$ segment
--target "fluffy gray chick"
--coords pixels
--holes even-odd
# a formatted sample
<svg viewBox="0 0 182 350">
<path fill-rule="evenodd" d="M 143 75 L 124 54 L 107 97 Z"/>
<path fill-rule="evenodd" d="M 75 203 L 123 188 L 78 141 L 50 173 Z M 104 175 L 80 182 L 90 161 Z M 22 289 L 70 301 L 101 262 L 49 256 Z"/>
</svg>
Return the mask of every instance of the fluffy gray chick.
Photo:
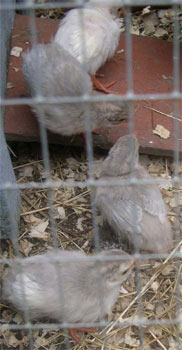
<svg viewBox="0 0 182 350">
<path fill-rule="evenodd" d="M 79 97 L 86 93 L 93 94 L 92 87 L 92 83 L 89 75 L 82 67 L 78 60 L 58 44 L 54 42 L 47 44 L 40 44 L 23 54 L 23 72 L 31 93 L 34 97 L 40 86 L 41 94 L 45 97 Z M 38 119 L 42 117 L 47 128 L 53 132 L 68 136 L 85 132 L 85 128 L 84 103 L 45 104 L 41 105 L 33 105 L 31 106 Z M 97 103 L 90 103 L 90 115 L 91 131 L 103 125 L 110 125 L 113 123 L 119 123 L 128 117 L 128 104 L 123 102 L 112 103 L 101 102 Z"/>
<path fill-rule="evenodd" d="M 140 250 L 156 253 L 167 253 L 172 246 L 172 241 L 173 237 L 170 223 L 167 217 L 165 204 L 164 203 L 158 186 L 154 184 L 150 185 L 145 184 L 141 185 L 136 184 L 134 185 L 121 185 L 99 186 L 96 190 L 96 205 L 100 210 L 105 222 L 108 222 L 121 242 L 125 240 L 133 247 Z M 151 179 L 151 177 L 145 169 L 138 163 L 138 151 L 139 145 L 135 136 L 128 135 L 118 139 L 110 151 L 106 159 L 103 161 L 100 179 L 107 180 L 129 179 L 131 176 L 137 179 Z"/>
<path fill-rule="evenodd" d="M 129 255 L 121 250 L 101 251 L 98 255 L 94 255 L 100 262 L 88 261 L 88 257 L 83 253 L 75 251 L 63 251 L 55 250 L 47 253 L 29 258 L 22 259 L 22 263 L 15 262 L 8 272 L 3 281 L 3 298 L 14 305 L 18 310 L 23 311 L 25 308 L 25 299 L 30 313 L 30 319 L 46 317 L 60 321 L 75 323 L 80 322 L 91 322 L 98 321 L 110 312 L 119 294 L 120 284 L 127 279 L 134 265 L 134 260 L 130 259 Z M 121 257 L 120 261 L 105 261 L 100 263 L 103 259 L 108 257 L 112 258 L 112 256 L 120 258 Z M 44 260 L 40 261 L 43 256 Z M 56 257 L 57 261 L 53 261 Z"/>
</svg>

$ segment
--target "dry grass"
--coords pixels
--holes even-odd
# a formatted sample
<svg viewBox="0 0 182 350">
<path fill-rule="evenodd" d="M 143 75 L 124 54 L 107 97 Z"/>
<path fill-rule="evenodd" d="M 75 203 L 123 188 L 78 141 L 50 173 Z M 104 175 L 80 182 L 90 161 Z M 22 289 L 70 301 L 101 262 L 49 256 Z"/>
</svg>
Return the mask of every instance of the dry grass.
<svg viewBox="0 0 182 350">
<path fill-rule="evenodd" d="M 143 332 L 145 350 L 160 349 L 173 350 L 178 341 L 177 334 L 178 327 L 173 321 L 176 315 L 176 291 L 177 285 L 182 295 L 182 268 L 171 256 L 165 261 L 144 261 L 141 266 L 140 276 L 141 282 L 141 292 L 137 295 L 136 280 L 134 272 L 123 286 L 120 296 L 111 315 L 108 316 L 108 326 L 104 329 L 96 329 L 95 333 L 83 336 L 79 345 L 70 340 L 70 347 L 75 350 L 82 349 L 140 349 L 139 336 L 139 329 Z M 51 199 L 53 203 L 52 211 L 55 223 L 59 246 L 63 249 L 79 249 L 89 254 L 91 253 L 90 243 L 93 235 L 92 228 L 92 215 L 88 188 L 71 188 L 54 189 L 51 193 Z M 52 245 L 51 224 L 48 207 L 48 195 L 46 190 L 26 190 L 21 191 L 22 202 L 19 244 L 21 256 L 28 256 L 37 254 L 49 249 Z M 61 146 L 54 146 L 50 154 L 51 176 L 53 180 L 61 179 L 65 181 L 75 180 L 84 181 L 87 177 L 87 164 L 85 160 L 85 153 L 61 150 Z M 18 183 L 36 181 L 44 181 L 45 174 L 41 157 L 35 157 L 35 147 L 32 153 L 30 144 L 26 150 L 26 155 L 20 150 L 17 155 L 18 160 L 13 163 Z M 64 348 L 64 334 L 62 330 L 44 330 L 33 330 L 35 349 L 46 350 L 56 350 Z M 141 161 L 153 176 L 159 176 L 170 179 L 173 169 L 173 165 L 169 159 L 155 157 L 141 156 Z M 22 350 L 28 349 L 28 337 L 25 331 L 19 331 L 3 330 L 2 335 L 2 349 L 4 350 L 8 348 Z M 174 194 L 180 198 L 182 187 L 175 188 L 171 186 L 167 187 L 162 189 L 165 202 L 170 205 L 170 220 L 181 228 L 182 222 L 181 206 L 175 207 Z M 23 323 L 21 316 L 9 305 L 2 304 L 2 323 Z M 2 248 L 2 256 L 7 257 L 14 257 L 13 248 L 11 242 L 7 241 Z M 115 325 L 118 321 L 137 322 L 142 317 L 143 327 Z M 160 320 L 165 318 L 171 322 L 166 325 L 145 325 L 146 321 Z M 96 152 L 95 157 L 95 174 L 98 175 L 100 162 L 104 156 Z M 140 318 L 138 316 L 138 302 L 141 298 L 142 308 Z M 175 247 L 182 250 L 182 241 L 175 242 Z M 182 325 L 179 329 L 182 333 Z"/>
</svg>

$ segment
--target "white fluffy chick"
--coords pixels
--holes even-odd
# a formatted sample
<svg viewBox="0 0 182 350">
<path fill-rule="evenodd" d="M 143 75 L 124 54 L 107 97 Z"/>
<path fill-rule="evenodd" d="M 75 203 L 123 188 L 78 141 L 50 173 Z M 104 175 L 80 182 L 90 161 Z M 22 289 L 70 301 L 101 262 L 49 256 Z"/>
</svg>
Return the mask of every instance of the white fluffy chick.
<svg viewBox="0 0 182 350">
<path fill-rule="evenodd" d="M 117 8 L 113 7 L 95 7 L 90 0 L 91 8 L 75 9 L 70 10 L 66 15 L 63 20 L 60 21 L 60 26 L 55 36 L 54 40 L 62 46 L 81 63 L 85 62 L 86 64 L 87 70 L 91 75 L 94 84 L 97 89 L 109 93 L 111 92 L 99 82 L 95 77 L 97 70 L 109 59 L 113 57 L 119 42 L 120 34 L 120 29 L 119 25 L 116 21 L 117 12 Z"/>
<path fill-rule="evenodd" d="M 81 65 L 70 53 L 65 50 L 58 44 L 54 42 L 50 44 L 40 44 L 23 54 L 23 72 L 31 92 L 34 97 L 38 91 L 37 82 L 38 80 L 41 92 L 44 97 L 76 97 L 83 96 L 86 92 L 91 95 L 93 92 L 91 79 L 87 72 L 83 69 Z M 42 117 L 47 128 L 53 132 L 68 136 L 83 133 L 85 132 L 85 112 L 84 103 L 63 103 L 45 104 L 35 104 L 31 106 L 38 119 Z M 124 102 L 111 103 L 109 102 L 99 102 L 95 103 L 90 103 L 90 119 L 91 131 L 102 125 L 111 125 L 116 123 L 120 123 L 122 119 L 127 119 L 129 113 L 128 104 Z"/>
<path fill-rule="evenodd" d="M 99 186 L 96 190 L 96 203 L 102 214 L 104 222 L 108 223 L 113 230 L 116 236 L 121 241 L 127 241 L 133 247 L 141 251 L 146 251 L 154 253 L 167 253 L 172 246 L 173 240 L 173 236 L 170 223 L 167 217 L 166 208 L 161 194 L 159 188 L 156 184 L 137 184 L 133 185 L 121 185 Z M 120 179 L 126 180 L 132 178 L 148 180 L 153 179 L 138 161 L 139 156 L 138 151 L 139 145 L 135 136 L 127 135 L 120 137 L 111 149 L 106 159 L 103 162 L 100 180 L 114 181 Z"/>
<path fill-rule="evenodd" d="M 88 257 L 84 253 L 77 251 L 66 251 L 54 250 L 47 253 L 29 258 L 22 259 L 22 262 L 15 262 L 9 270 L 3 281 L 3 298 L 14 305 L 19 311 L 25 311 L 25 306 L 28 308 L 31 319 L 46 317 L 57 320 L 61 322 L 75 323 L 75 331 L 77 322 L 94 322 L 100 320 L 111 311 L 118 297 L 121 283 L 127 279 L 134 266 L 134 261 L 128 254 L 121 250 L 114 250 L 102 251 L 98 254 L 94 256 L 98 261 L 92 260 L 88 261 Z M 76 341 L 80 341 L 79 340 L 71 329 L 71 334 Z M 103 260 L 109 256 L 110 261 Z M 42 256 L 45 260 L 40 260 Z M 78 328 L 76 330 L 84 330 Z"/>
</svg>

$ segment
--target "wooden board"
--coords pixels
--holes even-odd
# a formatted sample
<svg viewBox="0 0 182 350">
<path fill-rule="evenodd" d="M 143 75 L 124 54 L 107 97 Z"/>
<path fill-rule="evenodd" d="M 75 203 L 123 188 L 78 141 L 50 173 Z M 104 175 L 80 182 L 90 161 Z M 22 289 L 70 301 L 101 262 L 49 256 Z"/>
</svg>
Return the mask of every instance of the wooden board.
<svg viewBox="0 0 182 350">
<path fill-rule="evenodd" d="M 132 35 L 133 49 L 133 64 L 134 92 L 138 94 L 159 93 L 167 93 L 173 91 L 173 74 L 172 43 L 152 38 Z M 166 116 L 145 108 L 145 106 L 155 109 L 165 114 L 173 114 L 173 102 L 168 100 L 152 101 L 145 100 L 135 104 L 135 112 L 134 116 L 135 126 L 135 133 L 138 138 L 142 151 L 152 154 L 158 154 L 173 155 L 175 140 L 174 125 L 174 120 Z M 5 132 L 8 140 L 13 140 L 32 141 L 39 140 L 39 128 L 35 117 L 32 113 L 29 106 L 20 105 L 22 106 L 7 106 L 5 116 Z M 99 79 L 103 82 L 117 81 L 110 89 L 115 93 L 123 94 L 127 91 L 126 72 L 125 41 L 125 35 L 122 33 L 119 45 L 117 50 L 125 50 L 115 55 L 115 59 L 108 62 L 100 69 L 99 73 L 103 73 L 104 77 Z M 7 97 L 12 98 L 29 96 L 28 89 L 22 73 L 22 57 L 18 57 L 10 56 L 10 62 L 8 78 L 8 82 L 12 84 L 12 87 L 7 89 Z M 107 128 L 102 127 L 93 135 L 94 145 L 103 148 L 110 148 L 113 143 L 121 136 L 129 132 L 128 122 L 124 122 L 117 126 Z M 31 47 L 31 33 L 29 27 L 29 16 L 16 15 L 15 23 L 12 40 L 12 47 L 16 46 L 22 47 L 24 52 Z M 39 43 L 40 42 L 48 43 L 54 35 L 58 27 L 58 21 L 46 19 L 36 18 L 36 24 Z M 163 139 L 152 133 L 158 123 L 163 126 L 170 132 L 169 138 Z M 70 138 L 64 137 L 49 133 L 49 141 L 70 144 Z M 179 138 L 182 139 L 182 101 L 179 105 L 180 112 L 178 117 L 181 121 L 178 122 Z M 71 143 L 73 145 L 79 145 L 84 143 L 80 136 L 74 138 Z M 179 61 L 182 69 L 182 54 Z M 182 152 L 182 141 L 180 141 L 180 149 Z"/>
</svg>

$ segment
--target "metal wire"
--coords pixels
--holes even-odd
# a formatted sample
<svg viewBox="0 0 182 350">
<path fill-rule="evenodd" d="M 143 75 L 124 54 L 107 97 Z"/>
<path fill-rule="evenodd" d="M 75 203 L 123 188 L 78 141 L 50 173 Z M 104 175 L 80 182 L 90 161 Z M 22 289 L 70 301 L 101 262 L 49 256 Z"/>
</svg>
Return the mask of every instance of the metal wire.
<svg viewBox="0 0 182 350">
<path fill-rule="evenodd" d="M 173 6 L 174 12 L 177 14 L 178 5 L 182 5 L 182 0 L 155 0 L 151 1 L 145 0 L 136 0 L 111 1 L 112 6 L 116 5 L 124 5 L 126 10 L 126 27 L 127 91 L 125 95 L 119 96 L 89 96 L 87 93 L 80 97 L 54 97 L 44 98 L 41 93 L 40 80 L 37 75 L 37 95 L 31 98 L 0 98 L 0 106 L 9 106 L 27 104 L 45 104 L 63 103 L 67 102 L 71 103 L 108 101 L 130 101 L 129 132 L 134 133 L 133 103 L 136 101 L 147 100 L 157 101 L 158 100 L 171 100 L 174 107 L 174 111 L 173 115 L 177 118 L 179 115 L 179 101 L 182 100 L 182 93 L 180 89 L 180 57 L 179 34 L 179 25 L 177 15 L 174 20 L 173 59 L 173 91 L 169 93 L 143 94 L 135 94 L 133 88 L 133 68 L 132 45 L 132 38 L 130 33 L 131 21 L 131 6 L 166 5 Z M 44 115 L 42 115 L 42 121 L 40 121 L 40 135 L 46 180 L 43 183 L 37 182 L 14 184 L 7 182 L 0 186 L 0 190 L 20 189 L 47 189 L 48 204 L 53 246 L 58 248 L 58 241 L 53 213 L 53 203 L 51 193 L 54 188 L 69 187 L 89 188 L 91 192 L 91 198 L 92 220 L 94 231 L 94 240 L 96 252 L 100 250 L 99 243 L 99 233 L 97 219 L 97 213 L 94 201 L 93 189 L 99 186 L 125 185 L 148 184 L 164 183 L 164 179 L 138 179 L 131 177 L 125 180 L 112 181 L 95 180 L 93 173 L 93 143 L 91 129 L 90 125 L 89 104 L 85 103 L 84 109 L 85 115 L 86 145 L 86 149 L 88 165 L 88 179 L 84 181 L 59 181 L 55 182 L 51 181 L 51 171 L 48 146 L 47 133 L 44 123 Z M 182 253 L 178 248 L 170 255 L 176 259 L 176 280 L 178 280 L 176 291 L 176 314 L 173 319 L 143 319 L 142 300 L 142 285 L 140 269 L 137 269 L 136 278 L 136 301 L 138 304 L 138 319 L 109 323 L 103 320 L 99 322 L 79 322 L 76 327 L 106 327 L 106 330 L 113 326 L 117 327 L 134 325 L 139 328 L 140 350 L 145 350 L 143 327 L 154 325 L 175 325 L 179 331 L 176 332 L 177 346 L 176 350 L 180 350 L 180 342 L 179 325 L 182 321 L 182 317 L 178 313 L 180 306 L 179 274 L 180 266 L 180 259 L 182 259 Z M 70 1 L 60 1 L 43 3 L 36 3 L 32 0 L 26 0 L 15 4 L 7 2 L 5 3 L 0 3 L 0 11 L 5 11 L 11 9 L 27 10 L 29 14 L 29 24 L 31 32 L 33 46 L 37 44 L 37 34 L 35 22 L 35 9 L 67 8 L 77 7 L 81 9 L 90 6 L 89 1 L 80 0 Z M 25 296 L 25 323 L 20 325 L 18 324 L 4 324 L 2 330 L 8 329 L 15 330 L 28 330 L 30 339 L 29 348 L 31 350 L 36 348 L 34 342 L 32 331 L 44 329 L 64 329 L 66 334 L 66 329 L 75 327 L 75 323 L 31 323 Z M 176 165 L 174 178 L 170 179 L 170 184 L 177 184 L 182 182 L 182 176 L 178 174 L 179 156 L 179 146 L 182 133 L 179 127 L 179 122 L 174 120 L 175 139 L 174 146 L 174 160 Z M 144 260 L 161 259 L 169 259 L 169 254 L 140 254 L 137 249 L 133 258 Z M 0 263 L 11 265 L 13 261 L 22 262 L 22 260 L 18 257 L 12 260 L 5 258 L 0 258 Z M 109 1 L 99 1 L 99 3 L 95 0 L 94 4 L 98 6 L 108 6 Z M 18 239 L 13 241 L 14 249 L 17 256 L 18 254 Z M 86 58 L 84 38 L 83 33 L 83 57 L 86 63 Z M 80 10 L 80 25 L 83 30 L 83 14 Z M 66 349 L 72 348 L 66 335 Z M 117 260 L 117 257 L 104 257 L 103 260 Z M 96 257 L 88 257 L 88 261 L 96 260 L 101 261 Z M 179 241 L 179 230 L 176 230 L 176 237 Z M 60 288 L 60 296 L 64 299 L 63 291 Z M 43 255 L 39 261 L 46 259 Z M 99 293 L 102 294 L 101 283 Z M 34 262 L 34 256 L 29 260 Z M 169 180 L 166 179 L 166 185 Z"/>
</svg>

